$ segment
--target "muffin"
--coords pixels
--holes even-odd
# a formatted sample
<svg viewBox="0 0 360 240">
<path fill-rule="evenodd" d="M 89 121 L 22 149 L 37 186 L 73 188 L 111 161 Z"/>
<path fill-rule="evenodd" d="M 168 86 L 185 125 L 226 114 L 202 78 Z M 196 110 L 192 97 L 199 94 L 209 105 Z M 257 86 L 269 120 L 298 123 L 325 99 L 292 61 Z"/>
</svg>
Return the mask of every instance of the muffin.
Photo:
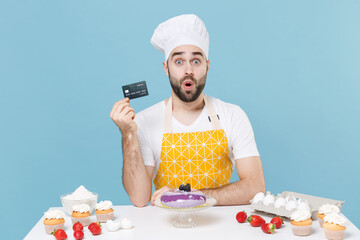
<svg viewBox="0 0 360 240">
<path fill-rule="evenodd" d="M 72 222 L 72 224 L 76 224 L 74 223 L 79 222 L 84 226 L 88 226 L 90 223 L 90 206 L 86 204 L 79 204 L 73 206 L 73 211 L 71 216 Z"/>
<path fill-rule="evenodd" d="M 64 213 L 60 211 L 56 210 L 52 210 L 54 211 L 49 211 L 44 213 L 44 222 L 45 231 L 47 234 L 51 234 L 56 229 L 63 229 L 65 220 L 64 217 Z"/>
<path fill-rule="evenodd" d="M 340 213 L 340 209 L 335 205 L 328 204 L 324 204 L 319 208 L 317 216 L 321 228 L 322 226 L 323 228 L 324 218 L 327 214 L 336 213 Z"/>
<path fill-rule="evenodd" d="M 113 220 L 114 215 L 114 211 L 112 207 L 112 202 L 110 201 L 99 201 L 101 202 L 97 203 L 95 208 L 96 210 L 95 212 L 97 219 L 98 222 L 105 222 L 108 220 Z"/>
<path fill-rule="evenodd" d="M 325 237 L 330 240 L 340 240 L 344 239 L 345 235 L 346 226 L 346 218 L 337 213 L 330 213 L 332 214 L 327 214 L 324 218 L 323 228 L 324 228 Z"/>
<path fill-rule="evenodd" d="M 312 230 L 312 225 L 311 214 L 309 211 L 305 210 L 298 210 L 294 212 L 293 212 L 290 217 L 292 221 L 291 220 L 292 230 L 293 234 L 297 236 L 306 236 L 311 234 Z"/>
</svg>

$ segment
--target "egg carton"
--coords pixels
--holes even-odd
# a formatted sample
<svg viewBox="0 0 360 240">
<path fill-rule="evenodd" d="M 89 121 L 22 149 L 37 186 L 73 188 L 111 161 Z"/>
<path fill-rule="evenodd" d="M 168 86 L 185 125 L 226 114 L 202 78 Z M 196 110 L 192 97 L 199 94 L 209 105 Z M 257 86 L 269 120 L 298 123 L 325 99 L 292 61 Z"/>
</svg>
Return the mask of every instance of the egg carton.
<svg viewBox="0 0 360 240">
<path fill-rule="evenodd" d="M 301 199 L 307 202 L 310 208 L 312 219 L 317 219 L 317 217 L 318 209 L 324 204 L 329 204 L 336 205 L 341 211 L 341 208 L 344 203 L 344 201 L 335 200 L 309 195 L 294 192 L 286 191 L 285 191 L 280 194 L 279 193 L 275 199 L 275 202 L 278 197 L 288 198 L 286 197 L 292 198 Z M 262 201 L 255 203 L 251 200 L 251 207 L 255 210 L 273 214 L 284 217 L 289 218 L 293 212 L 297 210 L 296 208 L 290 211 L 285 208 L 285 206 L 282 206 L 278 208 L 275 208 L 273 202 L 268 205 L 264 205 Z"/>
</svg>

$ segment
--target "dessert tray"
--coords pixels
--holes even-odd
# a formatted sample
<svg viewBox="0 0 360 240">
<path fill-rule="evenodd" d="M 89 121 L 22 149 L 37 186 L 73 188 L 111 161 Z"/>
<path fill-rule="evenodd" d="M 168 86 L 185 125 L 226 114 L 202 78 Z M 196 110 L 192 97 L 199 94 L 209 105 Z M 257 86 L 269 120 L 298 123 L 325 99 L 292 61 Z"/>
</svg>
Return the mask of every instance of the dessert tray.
<svg viewBox="0 0 360 240">
<path fill-rule="evenodd" d="M 181 228 L 185 228 L 196 227 L 196 222 L 191 217 L 191 213 L 209 208 L 215 205 L 217 201 L 216 200 L 215 198 L 210 197 L 206 196 L 206 203 L 202 206 L 198 207 L 186 208 L 173 208 L 162 205 L 160 199 L 156 199 L 154 203 L 157 207 L 165 209 L 171 211 L 179 212 L 179 215 L 177 219 L 173 224 L 176 227 Z"/>
</svg>

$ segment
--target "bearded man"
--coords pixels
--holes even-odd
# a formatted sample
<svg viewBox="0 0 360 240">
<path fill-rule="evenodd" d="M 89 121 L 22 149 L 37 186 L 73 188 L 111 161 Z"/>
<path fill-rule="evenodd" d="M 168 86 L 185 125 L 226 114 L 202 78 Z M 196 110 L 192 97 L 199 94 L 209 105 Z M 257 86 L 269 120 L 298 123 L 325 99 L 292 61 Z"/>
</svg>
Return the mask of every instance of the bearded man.
<svg viewBox="0 0 360 240">
<path fill-rule="evenodd" d="M 215 198 L 218 205 L 229 205 L 248 204 L 256 193 L 265 191 L 265 183 L 261 161 L 251 125 L 245 113 L 240 107 L 203 94 L 209 68 L 208 54 L 209 50 L 209 36 L 203 21 L 193 14 L 187 14 L 172 18 L 160 24 L 155 30 L 151 40 L 152 45 L 165 54 L 164 70 L 170 81 L 171 89 L 171 97 L 136 114 L 134 110 L 130 105 L 129 99 L 125 98 L 115 103 L 109 115 L 121 131 L 123 143 L 123 183 L 132 203 L 136 206 L 146 206 L 151 199 L 151 205 L 167 190 L 189 183 L 193 189 L 198 189 L 208 196 Z M 231 174 L 235 168 L 240 180 L 230 183 Z M 156 190 L 152 194 L 152 181 Z"/>
</svg>

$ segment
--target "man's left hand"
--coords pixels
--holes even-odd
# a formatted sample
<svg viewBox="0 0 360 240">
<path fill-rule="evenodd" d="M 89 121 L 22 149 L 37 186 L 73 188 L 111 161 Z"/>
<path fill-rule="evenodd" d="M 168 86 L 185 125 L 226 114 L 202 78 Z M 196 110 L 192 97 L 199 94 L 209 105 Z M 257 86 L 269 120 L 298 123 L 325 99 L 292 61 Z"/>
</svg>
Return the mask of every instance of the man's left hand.
<svg viewBox="0 0 360 240">
<path fill-rule="evenodd" d="M 163 193 L 167 191 L 173 189 L 167 186 L 164 187 L 163 187 L 157 190 L 152 194 L 151 201 L 151 206 L 154 206 L 154 202 L 156 198 L 157 199 L 161 197 Z"/>
</svg>

